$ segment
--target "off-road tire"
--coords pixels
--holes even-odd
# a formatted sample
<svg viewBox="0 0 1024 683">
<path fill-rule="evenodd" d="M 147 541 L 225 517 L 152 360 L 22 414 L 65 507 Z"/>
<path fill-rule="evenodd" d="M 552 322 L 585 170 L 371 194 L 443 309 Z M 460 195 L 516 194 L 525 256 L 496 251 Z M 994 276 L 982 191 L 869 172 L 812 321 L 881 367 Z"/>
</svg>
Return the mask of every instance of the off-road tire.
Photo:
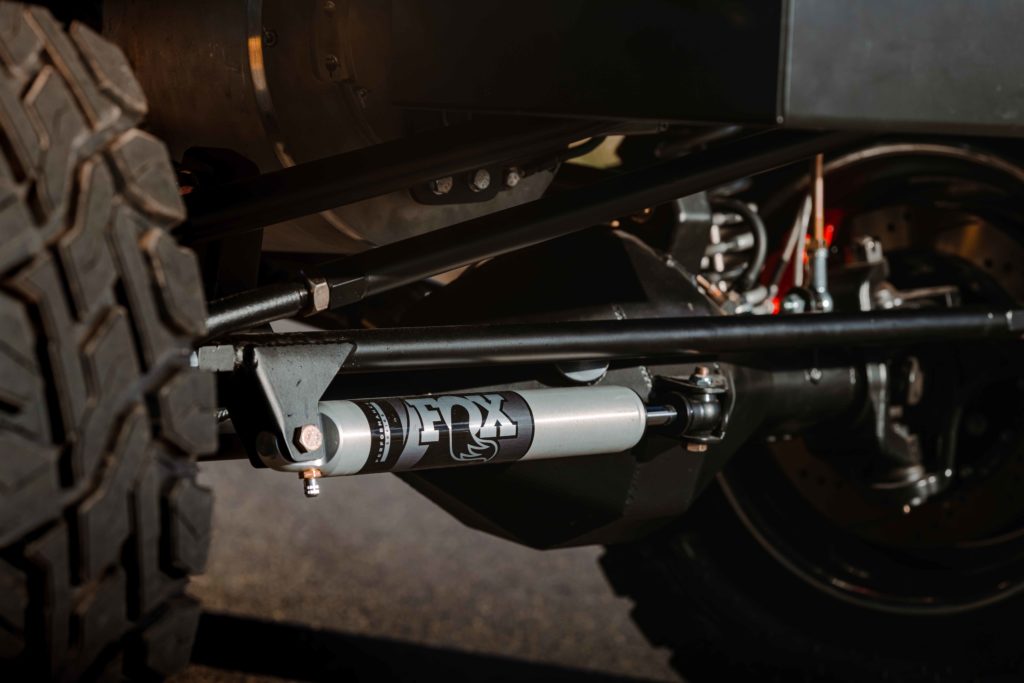
<svg viewBox="0 0 1024 683">
<path fill-rule="evenodd" d="M 144 96 L 121 51 L 81 24 L 65 30 L 46 10 L 3 1 L 0 5 L 0 680 L 162 678 L 187 664 L 199 614 L 197 605 L 183 594 L 188 575 L 204 568 L 209 540 L 211 494 L 196 483 L 195 454 L 212 450 L 216 441 L 213 379 L 188 367 L 191 343 L 204 332 L 205 307 L 195 255 L 177 246 L 166 230 L 185 217 L 172 168 L 163 144 L 137 127 L 147 111 Z"/>
<path fill-rule="evenodd" d="M 1024 600 L 1019 597 L 965 613 L 916 617 L 885 613 L 848 604 L 813 588 L 798 579 L 768 554 L 739 521 L 717 481 L 704 492 L 679 523 L 643 541 L 608 548 L 600 562 L 615 592 L 634 602 L 632 617 L 651 644 L 671 650 L 673 665 L 687 681 L 846 681 L 1013 683 L 1024 679 L 1024 650 L 1021 646 L 1020 616 L 1024 613 Z"/>
</svg>

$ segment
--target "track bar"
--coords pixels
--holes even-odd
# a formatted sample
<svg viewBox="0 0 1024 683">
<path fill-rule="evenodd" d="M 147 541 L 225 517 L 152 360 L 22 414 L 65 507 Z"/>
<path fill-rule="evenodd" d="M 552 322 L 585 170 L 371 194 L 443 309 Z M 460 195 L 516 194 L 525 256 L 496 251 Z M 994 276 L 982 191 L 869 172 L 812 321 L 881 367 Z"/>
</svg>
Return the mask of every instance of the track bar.
<svg viewBox="0 0 1024 683">
<path fill-rule="evenodd" d="M 237 347 L 268 345 L 297 345 L 315 353 L 315 345 L 350 342 L 356 346 L 341 369 L 343 373 L 457 368 L 504 364 L 532 364 L 584 360 L 662 359 L 718 356 L 722 354 L 894 344 L 943 343 L 958 340 L 1020 340 L 1024 335 L 1024 310 L 990 312 L 958 310 L 954 311 L 901 311 L 848 314 L 821 314 L 784 317 L 711 317 L 502 325 L 401 328 L 275 335 L 255 334 L 233 336 L 229 342 Z"/>
<path fill-rule="evenodd" d="M 850 143 L 863 136 L 856 134 L 827 134 L 786 131 L 769 131 L 591 185 L 545 198 L 362 253 L 324 266 L 318 274 L 325 277 L 330 288 L 329 308 L 336 308 L 457 268 L 556 238 L 680 197 L 782 166 Z M 290 284 L 292 294 L 290 305 L 282 305 L 282 288 L 257 290 L 211 303 L 207 328 L 210 338 L 286 317 L 298 316 L 307 308 L 311 297 L 307 282 Z"/>
</svg>

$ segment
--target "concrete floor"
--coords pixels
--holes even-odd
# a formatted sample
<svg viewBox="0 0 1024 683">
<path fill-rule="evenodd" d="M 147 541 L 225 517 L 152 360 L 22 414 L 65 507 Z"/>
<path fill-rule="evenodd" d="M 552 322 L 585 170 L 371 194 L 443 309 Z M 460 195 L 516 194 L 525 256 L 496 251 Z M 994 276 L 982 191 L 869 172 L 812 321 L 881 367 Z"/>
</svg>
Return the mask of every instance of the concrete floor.
<svg viewBox="0 0 1024 683">
<path fill-rule="evenodd" d="M 213 549 L 207 573 L 193 581 L 192 593 L 202 601 L 205 611 L 191 667 L 174 681 L 349 680 L 448 680 L 679 681 L 667 662 L 669 653 L 649 646 L 629 619 L 630 603 L 613 595 L 596 563 L 599 548 L 538 552 L 467 529 L 392 475 L 324 480 L 320 498 L 306 501 L 297 478 L 228 462 L 204 464 L 201 478 L 216 494 Z"/>
</svg>

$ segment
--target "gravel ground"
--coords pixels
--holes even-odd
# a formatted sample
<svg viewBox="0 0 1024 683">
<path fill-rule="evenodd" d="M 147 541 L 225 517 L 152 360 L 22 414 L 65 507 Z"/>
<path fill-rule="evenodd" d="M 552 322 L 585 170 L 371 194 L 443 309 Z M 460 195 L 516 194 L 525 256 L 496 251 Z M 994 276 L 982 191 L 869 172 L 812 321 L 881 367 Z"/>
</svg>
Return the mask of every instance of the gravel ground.
<svg viewBox="0 0 1024 683">
<path fill-rule="evenodd" d="M 216 492 L 213 550 L 206 575 L 194 579 L 192 591 L 205 608 L 192 666 L 174 681 L 347 680 L 558 680 L 589 681 L 622 680 L 677 681 L 666 652 L 649 646 L 629 619 L 630 603 L 614 596 L 596 564 L 599 548 L 537 552 L 466 528 L 392 475 L 323 480 L 319 499 L 305 500 L 296 477 L 252 469 L 243 463 L 204 463 L 202 481 Z"/>
</svg>

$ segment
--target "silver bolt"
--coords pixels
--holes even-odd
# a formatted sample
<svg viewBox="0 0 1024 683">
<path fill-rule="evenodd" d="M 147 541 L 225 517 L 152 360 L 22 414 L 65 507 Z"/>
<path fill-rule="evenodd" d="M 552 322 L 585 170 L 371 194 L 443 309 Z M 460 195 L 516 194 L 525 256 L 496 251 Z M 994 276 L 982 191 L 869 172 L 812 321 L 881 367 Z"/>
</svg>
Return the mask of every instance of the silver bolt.
<svg viewBox="0 0 1024 683">
<path fill-rule="evenodd" d="M 323 4 L 323 8 L 325 12 L 329 13 L 333 13 L 336 8 L 336 3 L 332 0 L 326 0 Z"/>
<path fill-rule="evenodd" d="M 781 301 L 781 309 L 783 313 L 794 314 L 804 313 L 807 307 L 807 303 L 802 296 L 796 293 L 790 293 Z"/>
<path fill-rule="evenodd" d="M 706 366 L 697 366 L 694 371 L 691 379 L 697 386 L 704 387 L 708 387 L 713 386 L 714 380 L 711 374 L 711 370 Z"/>
<path fill-rule="evenodd" d="M 430 181 L 429 186 L 432 193 L 438 196 L 442 196 L 447 194 L 454 188 L 454 179 L 450 176 L 441 178 Z"/>
<path fill-rule="evenodd" d="M 693 453 L 703 453 L 708 450 L 708 446 L 706 443 L 692 442 L 688 442 L 686 445 L 686 451 Z"/>
<path fill-rule="evenodd" d="M 809 369 L 808 378 L 812 384 L 816 384 L 820 383 L 823 377 L 822 371 L 818 368 Z"/>
<path fill-rule="evenodd" d="M 318 469 L 312 468 L 299 473 L 299 477 L 303 482 L 304 493 L 307 498 L 317 497 L 320 491 L 318 480 L 322 476 L 322 472 Z"/>
<path fill-rule="evenodd" d="M 319 450 L 323 444 L 323 435 L 321 430 L 315 425 L 311 424 L 307 424 L 296 429 L 295 438 L 295 442 L 298 449 L 305 454 Z"/>
<path fill-rule="evenodd" d="M 504 176 L 504 183 L 507 188 L 514 188 L 521 182 L 522 178 L 520 170 L 515 167 L 506 169 Z"/>
<path fill-rule="evenodd" d="M 487 190 L 490 186 L 491 182 L 491 175 L 487 169 L 478 169 L 470 176 L 470 189 L 475 192 L 479 192 Z"/>
<path fill-rule="evenodd" d="M 309 314 L 315 314 L 327 310 L 330 306 L 330 288 L 325 278 L 315 278 L 308 280 L 309 290 L 311 295 L 310 300 L 310 309 Z"/>
</svg>

